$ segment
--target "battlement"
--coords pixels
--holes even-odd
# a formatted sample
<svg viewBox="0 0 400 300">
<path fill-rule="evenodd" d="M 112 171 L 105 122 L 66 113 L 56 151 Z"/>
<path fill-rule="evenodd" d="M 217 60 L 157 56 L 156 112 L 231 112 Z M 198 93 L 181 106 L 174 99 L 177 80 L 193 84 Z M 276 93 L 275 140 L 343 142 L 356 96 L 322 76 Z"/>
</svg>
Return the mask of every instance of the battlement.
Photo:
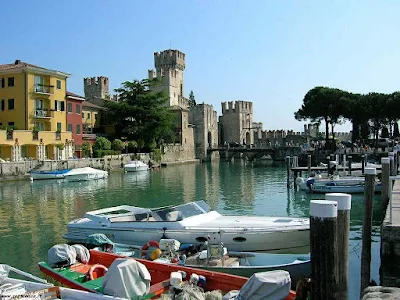
<svg viewBox="0 0 400 300">
<path fill-rule="evenodd" d="M 238 101 L 232 102 L 234 101 L 231 101 L 227 102 L 222 102 L 222 114 L 235 113 L 237 114 L 242 113 L 247 113 L 252 114 L 253 112 L 253 103 L 248 101 Z"/>
<path fill-rule="evenodd" d="M 99 76 L 97 77 L 87 77 L 83 79 L 84 81 L 84 88 L 85 98 L 97 97 L 100 98 L 105 98 L 109 97 L 109 77 Z"/>
<path fill-rule="evenodd" d="M 155 68 L 158 69 L 175 69 L 177 68 L 183 71 L 185 68 L 185 55 L 182 51 L 169 49 L 159 52 L 154 52 L 154 56 Z"/>
</svg>

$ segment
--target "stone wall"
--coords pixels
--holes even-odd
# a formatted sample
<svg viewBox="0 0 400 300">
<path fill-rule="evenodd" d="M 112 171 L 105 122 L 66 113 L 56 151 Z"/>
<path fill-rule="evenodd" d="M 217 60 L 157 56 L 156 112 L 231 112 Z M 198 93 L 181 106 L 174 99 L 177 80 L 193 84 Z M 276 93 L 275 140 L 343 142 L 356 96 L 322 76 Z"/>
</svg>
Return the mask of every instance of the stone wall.
<svg viewBox="0 0 400 300">
<path fill-rule="evenodd" d="M 163 152 L 161 163 L 182 162 L 187 161 L 191 161 L 195 160 L 194 153 L 194 147 L 185 147 L 184 145 L 178 144 L 172 145 L 174 144 L 166 144 L 168 145 L 164 145 L 163 149 L 164 153 Z"/>
<path fill-rule="evenodd" d="M 194 125 L 194 132 L 195 154 L 196 158 L 203 160 L 212 160 L 218 158 L 218 152 L 215 152 L 211 155 L 207 156 L 207 148 L 218 148 L 218 119 L 217 112 L 214 110 L 212 105 L 202 103 L 195 106 L 190 109 L 189 122 Z"/>
</svg>

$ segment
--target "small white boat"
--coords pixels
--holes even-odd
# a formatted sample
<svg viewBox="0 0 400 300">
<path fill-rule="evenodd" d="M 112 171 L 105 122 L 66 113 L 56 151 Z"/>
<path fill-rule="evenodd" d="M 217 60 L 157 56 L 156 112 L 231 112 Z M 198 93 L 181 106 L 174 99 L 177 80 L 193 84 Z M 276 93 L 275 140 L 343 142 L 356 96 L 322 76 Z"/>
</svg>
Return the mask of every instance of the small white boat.
<svg viewBox="0 0 400 300">
<path fill-rule="evenodd" d="M 125 172 L 134 172 L 145 171 L 149 170 L 149 166 L 143 162 L 139 160 L 135 160 L 130 162 L 129 163 L 124 165 L 124 168 Z"/>
<path fill-rule="evenodd" d="M 92 180 L 103 179 L 108 177 L 108 172 L 102 170 L 96 169 L 89 167 L 83 167 L 85 168 L 80 168 L 74 169 L 64 174 L 64 177 L 65 181 L 73 182 L 80 181 L 85 181 Z"/>
<path fill-rule="evenodd" d="M 36 299 L 66 299 L 70 300 L 89 299 L 97 300 L 105 299 L 123 299 L 101 294 L 96 294 L 84 291 L 55 286 L 45 280 L 5 264 L 0 264 L 0 299 Z M 13 271 L 19 278 L 14 278 L 9 274 Z M 26 279 L 18 279 L 22 277 Z"/>
<path fill-rule="evenodd" d="M 310 177 L 306 180 L 301 177 L 296 178 L 296 184 L 299 186 L 300 190 L 313 193 L 349 193 L 353 194 L 358 193 L 364 193 L 365 181 L 365 177 L 352 177 L 350 176 L 346 177 L 332 176 L 329 178 L 322 178 Z M 375 188 L 375 192 L 380 193 L 382 188 L 380 182 L 376 181 Z"/>
<path fill-rule="evenodd" d="M 283 252 L 293 252 L 294 249 L 305 248 L 309 246 L 309 218 L 246 216 L 224 216 L 215 211 L 212 211 L 204 201 L 198 201 L 180 205 L 151 209 L 124 205 L 88 212 L 81 218 L 68 222 L 67 231 L 62 237 L 72 242 L 85 242 L 88 236 L 95 233 L 103 233 L 115 242 L 130 245 L 144 245 L 150 240 L 159 240 L 163 238 L 175 239 L 185 244 L 201 244 L 206 241 L 209 234 L 223 232 L 222 239 L 223 244 L 233 251 L 266 251 L 279 250 Z"/>
<path fill-rule="evenodd" d="M 58 179 L 62 179 L 66 176 L 64 175 L 72 170 L 69 169 L 64 169 L 66 170 L 45 171 L 29 171 L 31 180 L 39 180 Z"/>
</svg>

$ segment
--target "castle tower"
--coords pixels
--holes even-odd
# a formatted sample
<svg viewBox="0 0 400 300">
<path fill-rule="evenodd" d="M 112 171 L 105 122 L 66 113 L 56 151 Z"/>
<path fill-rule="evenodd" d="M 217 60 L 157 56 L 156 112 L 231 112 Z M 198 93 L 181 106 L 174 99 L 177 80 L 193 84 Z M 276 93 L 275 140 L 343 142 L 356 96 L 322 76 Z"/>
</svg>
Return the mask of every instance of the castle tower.
<svg viewBox="0 0 400 300">
<path fill-rule="evenodd" d="M 104 99 L 108 99 L 110 95 L 109 92 L 109 79 L 106 77 L 100 76 L 98 77 L 84 78 L 84 89 L 85 99 L 94 97 Z"/>
<path fill-rule="evenodd" d="M 155 52 L 154 55 L 155 70 L 148 70 L 149 80 L 156 78 L 160 79 L 160 85 L 152 89 L 155 91 L 164 91 L 168 98 L 168 102 L 167 105 L 172 106 L 177 106 L 185 108 L 187 107 L 187 99 L 184 98 L 183 83 L 183 72 L 185 68 L 185 54 L 177 50 L 173 50 L 169 49 L 161 52 Z"/>
<path fill-rule="evenodd" d="M 221 144 L 235 142 L 239 143 L 243 145 L 250 145 L 254 144 L 254 132 L 252 124 L 253 124 L 253 103 L 246 101 L 236 101 L 234 102 L 222 102 L 222 116 L 220 117 L 221 135 L 219 139 Z"/>
</svg>

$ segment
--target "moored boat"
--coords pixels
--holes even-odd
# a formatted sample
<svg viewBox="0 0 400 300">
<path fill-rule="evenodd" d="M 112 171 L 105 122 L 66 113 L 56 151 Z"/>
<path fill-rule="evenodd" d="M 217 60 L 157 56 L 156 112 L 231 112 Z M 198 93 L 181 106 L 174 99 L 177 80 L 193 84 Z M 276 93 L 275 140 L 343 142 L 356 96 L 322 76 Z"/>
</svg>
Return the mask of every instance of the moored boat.
<svg viewBox="0 0 400 300">
<path fill-rule="evenodd" d="M 62 179 L 66 176 L 64 175 L 72 170 L 69 169 L 64 169 L 66 170 L 45 171 L 29 171 L 31 180 L 39 180 L 58 179 Z"/>
<path fill-rule="evenodd" d="M 124 165 L 124 171 L 127 172 L 134 172 L 145 171 L 149 170 L 149 166 L 143 162 L 139 160 L 134 160 Z"/>
<path fill-rule="evenodd" d="M 67 245 L 55 245 L 49 252 L 49 263 L 40 262 L 39 267 L 45 277 L 65 286 L 89 292 L 111 294 L 117 297 L 132 299 L 154 299 L 165 293 L 172 293 L 174 288 L 184 291 L 186 287 L 192 291 L 204 293 L 206 291 L 210 292 L 219 290 L 224 294 L 234 291 L 240 291 L 239 294 L 252 292 L 245 283 L 256 280 L 260 276 L 267 278 L 270 274 L 262 273 L 250 279 L 238 276 L 168 264 L 164 264 L 140 259 L 126 258 L 115 254 L 90 250 L 88 260 L 84 262 L 74 261 L 73 254 L 69 253 Z M 259 289 L 256 293 L 263 291 L 264 299 L 268 299 L 268 293 L 284 295 L 278 299 L 295 299 L 295 292 L 290 290 L 290 277 L 286 271 L 275 271 L 272 275 L 276 282 L 277 276 L 281 277 L 276 287 L 271 287 L 271 280 L 260 289 L 261 281 L 259 281 Z M 59 263 L 55 259 L 54 253 L 58 255 Z"/>
<path fill-rule="evenodd" d="M 64 177 L 65 181 L 73 182 L 80 181 L 85 181 L 92 180 L 103 179 L 108 177 L 108 172 L 102 170 L 96 169 L 89 167 L 85 167 L 83 168 L 79 168 L 73 169 L 70 171 L 64 174 Z"/>
<path fill-rule="evenodd" d="M 232 251 L 269 251 L 278 250 L 282 252 L 293 252 L 293 249 L 303 249 L 309 247 L 309 218 L 247 216 L 224 216 L 210 209 L 203 200 L 190 203 L 174 206 L 152 209 L 124 205 L 88 212 L 81 218 L 69 222 L 67 226 L 67 233 L 62 236 L 70 242 L 85 242 L 88 236 L 95 233 L 103 233 L 117 243 L 133 245 L 143 245 L 150 240 L 159 240 L 163 238 L 175 239 L 184 244 L 203 244 L 207 239 L 207 235 L 222 232 L 222 243 Z"/>
</svg>

